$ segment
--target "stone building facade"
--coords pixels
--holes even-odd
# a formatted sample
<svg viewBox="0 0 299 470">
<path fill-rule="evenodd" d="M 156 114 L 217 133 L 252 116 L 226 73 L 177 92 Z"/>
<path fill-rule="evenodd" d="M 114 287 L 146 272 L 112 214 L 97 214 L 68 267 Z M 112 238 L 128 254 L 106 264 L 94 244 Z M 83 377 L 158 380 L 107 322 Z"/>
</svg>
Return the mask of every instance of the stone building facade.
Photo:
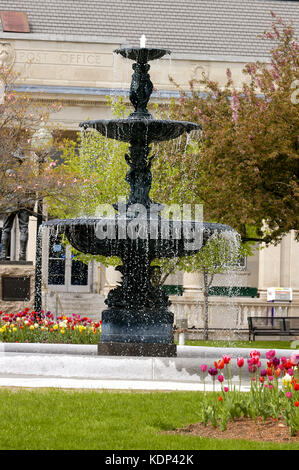
<svg viewBox="0 0 299 470">
<path fill-rule="evenodd" d="M 152 101 L 165 102 L 179 93 L 169 79 L 170 75 L 187 91 L 190 78 L 199 78 L 203 70 L 216 80 L 224 84 L 227 67 L 231 69 L 234 80 L 239 84 L 243 80 L 242 71 L 245 64 L 257 59 L 267 61 L 269 56 L 268 45 L 258 37 L 271 23 L 270 10 L 293 22 L 299 31 L 299 2 L 266 0 L 245 0 L 189 1 L 169 0 L 144 2 L 133 0 L 87 1 L 78 6 L 77 2 L 25 0 L 0 0 L 0 11 L 21 11 L 27 14 L 30 32 L 0 31 L 0 60 L 10 61 L 22 75 L 16 89 L 30 93 L 33 99 L 62 102 L 63 109 L 51 117 L 65 128 L 69 136 L 75 136 L 80 122 L 86 119 L 98 119 L 111 117 L 106 99 L 107 95 L 127 96 L 132 74 L 130 62 L 113 53 L 116 48 L 125 45 L 139 45 L 139 37 L 144 33 L 149 47 L 164 47 L 172 50 L 171 58 L 162 58 L 151 66 L 151 77 L 156 89 L 152 96 Z M 289 233 L 279 245 L 263 249 L 257 246 L 253 255 L 247 259 L 242 270 L 228 276 L 217 275 L 214 285 L 223 288 L 234 284 L 242 288 L 239 296 L 227 297 L 224 289 L 216 289 L 211 297 L 211 325 L 216 329 L 223 327 L 240 331 L 246 328 L 247 314 L 267 312 L 266 292 L 268 287 L 291 287 L 293 291 L 293 303 L 280 306 L 289 315 L 299 315 L 299 245 L 294 238 L 294 233 Z M 98 317 L 104 307 L 104 299 L 110 288 L 117 284 L 118 275 L 113 268 L 106 269 L 93 262 L 85 269 L 83 279 L 79 282 L 75 273 L 79 268 L 74 263 L 69 252 L 64 252 L 62 259 L 49 244 L 49 239 L 45 237 L 43 251 L 43 307 L 57 313 L 82 313 Z M 201 327 L 202 307 L 201 280 L 198 274 L 177 273 L 167 282 L 173 286 L 183 286 L 183 295 L 171 295 L 176 318 L 187 318 L 189 327 Z M 29 236 L 28 261 L 35 263 L 36 220 L 31 216 Z M 18 259 L 18 232 L 15 226 L 11 244 L 11 259 Z M 56 285 L 49 273 L 49 266 L 56 264 L 64 274 Z"/>
</svg>

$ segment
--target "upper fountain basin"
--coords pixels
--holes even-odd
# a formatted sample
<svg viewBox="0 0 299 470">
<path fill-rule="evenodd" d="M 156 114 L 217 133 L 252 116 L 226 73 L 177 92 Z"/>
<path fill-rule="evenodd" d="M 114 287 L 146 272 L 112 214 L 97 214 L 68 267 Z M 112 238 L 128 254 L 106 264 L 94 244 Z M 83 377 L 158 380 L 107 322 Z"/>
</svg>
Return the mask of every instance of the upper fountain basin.
<svg viewBox="0 0 299 470">
<path fill-rule="evenodd" d="M 115 140 L 127 142 L 139 142 L 145 141 L 146 143 L 164 141 L 174 139 L 186 132 L 188 133 L 201 127 L 198 124 L 186 121 L 157 120 L 151 117 L 147 118 L 137 119 L 132 118 L 109 120 L 90 120 L 80 123 L 80 126 L 86 129 L 91 128 L 95 129 L 107 138 L 115 139 Z"/>
<path fill-rule="evenodd" d="M 165 55 L 170 55 L 172 51 L 165 49 L 155 48 L 126 47 L 120 48 L 115 50 L 114 52 L 121 55 L 126 58 L 133 60 L 141 64 L 145 64 L 149 61 L 161 58 Z"/>
<path fill-rule="evenodd" d="M 54 227 L 56 235 L 63 232 L 73 247 L 82 253 L 96 255 L 126 257 L 130 253 L 142 250 L 147 250 L 149 259 L 160 258 L 171 258 L 191 255 L 199 252 L 213 234 L 224 232 L 232 234 L 236 233 L 229 225 L 203 222 L 166 220 L 161 218 L 151 219 L 140 219 L 128 218 L 121 219 L 117 216 L 113 218 L 87 218 L 59 220 L 53 220 L 43 223 L 43 227 Z"/>
</svg>

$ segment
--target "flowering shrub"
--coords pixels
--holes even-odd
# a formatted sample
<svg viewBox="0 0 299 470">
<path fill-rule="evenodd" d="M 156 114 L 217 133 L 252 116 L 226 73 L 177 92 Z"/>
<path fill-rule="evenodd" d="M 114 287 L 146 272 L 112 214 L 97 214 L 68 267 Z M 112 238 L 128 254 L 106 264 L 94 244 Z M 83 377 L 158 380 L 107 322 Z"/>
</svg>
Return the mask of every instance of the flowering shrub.
<svg viewBox="0 0 299 470">
<path fill-rule="evenodd" d="M 220 426 L 220 429 L 225 430 L 228 421 L 236 418 L 245 417 L 265 420 L 271 417 L 275 420 L 282 418 L 287 426 L 289 426 L 291 435 L 294 435 L 299 428 L 299 353 L 291 356 L 278 358 L 274 350 L 266 352 L 267 368 L 261 368 L 260 352 L 255 350 L 250 352 L 247 362 L 251 385 L 249 394 L 241 392 L 242 370 L 246 363 L 244 358 L 237 357 L 237 364 L 239 371 L 239 389 L 232 385 L 231 372 L 231 357 L 226 355 L 220 360 L 214 362 L 214 367 L 209 368 L 205 363 L 200 366 L 203 375 L 204 389 L 205 385 L 206 371 L 212 377 L 214 393 L 216 378 L 221 385 L 221 391 L 214 403 L 209 400 L 204 401 L 200 415 L 202 421 L 205 425 L 209 422 L 215 427 Z M 228 383 L 225 387 L 225 375 Z"/>
<path fill-rule="evenodd" d="M 49 312 L 45 313 L 43 311 L 39 314 L 26 308 L 23 312 L 7 314 L 0 313 L 0 342 L 39 343 L 95 344 L 99 341 L 101 332 L 101 322 L 95 322 L 87 317 L 74 314 L 70 316 L 63 315 L 56 318 Z"/>
</svg>

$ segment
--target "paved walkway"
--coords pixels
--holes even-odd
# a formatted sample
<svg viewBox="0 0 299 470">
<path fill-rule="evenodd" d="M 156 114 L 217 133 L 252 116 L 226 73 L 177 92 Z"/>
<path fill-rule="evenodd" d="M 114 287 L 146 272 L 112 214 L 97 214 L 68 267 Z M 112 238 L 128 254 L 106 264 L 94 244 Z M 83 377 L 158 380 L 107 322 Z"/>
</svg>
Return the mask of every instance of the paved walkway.
<svg viewBox="0 0 299 470">
<path fill-rule="evenodd" d="M 213 391 L 213 385 L 210 383 L 205 386 L 201 383 L 164 381 L 120 380 L 109 380 L 87 379 L 68 378 L 46 377 L 26 377 L 0 376 L 0 387 L 35 388 L 48 388 L 71 389 L 99 390 L 156 391 L 205 391 Z M 240 391 L 248 391 L 250 387 L 249 383 L 245 379 Z M 215 391 L 221 391 L 220 384 L 215 384 Z M 235 390 L 239 390 L 238 384 Z"/>
</svg>

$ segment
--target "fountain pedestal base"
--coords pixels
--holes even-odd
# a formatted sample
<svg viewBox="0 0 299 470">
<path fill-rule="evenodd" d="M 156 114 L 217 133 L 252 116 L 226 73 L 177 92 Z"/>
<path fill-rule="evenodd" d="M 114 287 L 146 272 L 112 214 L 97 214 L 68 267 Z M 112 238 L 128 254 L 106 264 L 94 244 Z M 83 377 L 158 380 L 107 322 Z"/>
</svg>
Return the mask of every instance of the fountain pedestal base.
<svg viewBox="0 0 299 470">
<path fill-rule="evenodd" d="M 177 346 L 173 343 L 169 344 L 159 343 L 132 343 L 110 342 L 99 342 L 98 345 L 98 355 L 109 356 L 131 356 L 154 357 L 177 357 Z"/>
<path fill-rule="evenodd" d="M 173 313 L 165 309 L 141 309 L 139 310 L 110 307 L 102 312 L 102 328 L 101 341 L 98 346 L 98 355 L 125 356 L 149 356 L 172 357 L 176 357 L 176 346 L 173 341 Z"/>
</svg>

